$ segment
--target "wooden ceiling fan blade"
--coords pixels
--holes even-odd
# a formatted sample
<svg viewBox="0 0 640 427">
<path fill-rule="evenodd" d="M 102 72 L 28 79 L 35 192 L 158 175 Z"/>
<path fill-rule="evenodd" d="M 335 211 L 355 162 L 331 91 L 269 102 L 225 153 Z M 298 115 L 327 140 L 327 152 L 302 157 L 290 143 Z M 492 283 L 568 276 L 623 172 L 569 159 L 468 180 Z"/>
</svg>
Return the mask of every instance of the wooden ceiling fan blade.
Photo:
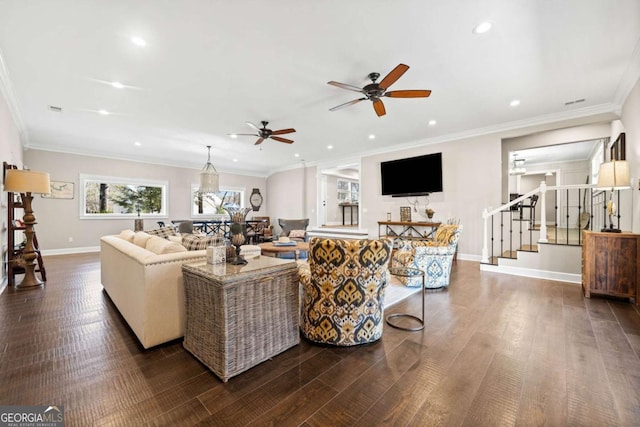
<svg viewBox="0 0 640 427">
<path fill-rule="evenodd" d="M 387 88 L 397 81 L 410 67 L 404 64 L 399 64 L 379 83 L 379 87 L 385 89 Z"/>
<path fill-rule="evenodd" d="M 387 97 L 404 98 L 410 98 L 429 97 L 431 93 L 431 90 L 398 90 L 394 91 L 387 92 L 383 95 Z"/>
<path fill-rule="evenodd" d="M 362 93 L 363 92 L 362 88 L 360 88 L 356 86 L 337 82 L 333 81 L 330 81 L 326 83 L 340 88 Z"/>
<path fill-rule="evenodd" d="M 285 129 L 277 130 L 272 132 L 272 135 L 279 135 L 291 133 L 296 132 L 295 129 L 291 128 L 287 128 L 289 129 Z"/>
<path fill-rule="evenodd" d="M 379 100 L 374 101 L 373 104 L 374 109 L 376 113 L 379 117 L 385 115 L 386 113 L 386 111 L 384 105 L 382 101 L 378 99 Z"/>
<path fill-rule="evenodd" d="M 264 140 L 264 138 L 260 137 L 255 143 L 254 145 L 258 145 L 262 143 Z"/>
<path fill-rule="evenodd" d="M 271 136 L 271 138 L 277 141 L 289 144 L 291 144 L 295 141 L 288 139 L 276 136 Z"/>
<path fill-rule="evenodd" d="M 329 109 L 329 111 L 335 111 L 346 107 L 357 103 L 361 101 L 368 99 L 366 98 L 361 98 L 352 101 L 346 102 L 348 103 L 341 104 L 335 107 Z"/>
</svg>

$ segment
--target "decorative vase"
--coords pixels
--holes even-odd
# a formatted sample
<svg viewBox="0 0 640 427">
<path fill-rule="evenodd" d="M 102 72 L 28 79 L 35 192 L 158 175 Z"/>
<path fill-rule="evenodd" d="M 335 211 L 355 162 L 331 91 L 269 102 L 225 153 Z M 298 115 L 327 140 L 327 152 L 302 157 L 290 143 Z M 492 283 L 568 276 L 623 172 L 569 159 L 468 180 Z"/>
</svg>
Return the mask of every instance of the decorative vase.
<svg viewBox="0 0 640 427">
<path fill-rule="evenodd" d="M 233 206 L 225 206 L 224 208 L 229 215 L 232 223 L 230 226 L 231 242 L 235 248 L 235 257 L 229 262 L 233 265 L 242 265 L 248 263 L 240 254 L 240 246 L 246 242 L 246 227 L 245 223 L 247 214 L 253 209 L 249 208 L 241 208 Z"/>
<path fill-rule="evenodd" d="M 427 214 L 428 219 L 432 219 L 434 214 L 435 214 L 435 211 L 431 209 L 426 209 L 425 213 Z"/>
<path fill-rule="evenodd" d="M 240 265 L 247 264 L 247 262 L 240 254 L 241 250 L 241 246 L 245 241 L 245 236 L 241 233 L 233 234 L 231 241 L 235 248 L 235 256 L 230 263 L 233 265 Z M 240 224 L 235 223 L 231 226 L 241 225 Z M 241 226 L 238 228 L 242 229 Z"/>
</svg>

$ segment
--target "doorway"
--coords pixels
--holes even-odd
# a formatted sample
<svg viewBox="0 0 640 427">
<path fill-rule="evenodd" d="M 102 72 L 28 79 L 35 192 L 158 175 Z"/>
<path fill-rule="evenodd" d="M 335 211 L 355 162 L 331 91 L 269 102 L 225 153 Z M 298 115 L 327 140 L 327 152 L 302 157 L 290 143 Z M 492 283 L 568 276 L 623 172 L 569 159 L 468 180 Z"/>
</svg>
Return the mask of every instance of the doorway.
<svg viewBox="0 0 640 427">
<path fill-rule="evenodd" d="M 358 229 L 360 221 L 360 211 L 359 207 L 360 195 L 360 168 L 359 164 L 349 164 L 336 167 L 328 167 L 320 169 L 319 176 L 318 224 L 322 227 L 329 228 L 345 228 Z"/>
</svg>

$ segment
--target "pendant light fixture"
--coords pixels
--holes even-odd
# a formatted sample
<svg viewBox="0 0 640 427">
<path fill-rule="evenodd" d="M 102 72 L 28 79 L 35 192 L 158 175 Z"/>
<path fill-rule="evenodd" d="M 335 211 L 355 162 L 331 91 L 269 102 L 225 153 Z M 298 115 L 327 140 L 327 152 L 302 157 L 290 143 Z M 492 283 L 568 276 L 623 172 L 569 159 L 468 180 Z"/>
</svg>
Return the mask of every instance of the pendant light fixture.
<svg viewBox="0 0 640 427">
<path fill-rule="evenodd" d="M 215 168 L 210 160 L 210 156 L 211 146 L 207 146 L 208 150 L 208 157 L 207 162 L 203 168 L 200 174 L 200 184 L 199 193 L 214 193 L 219 192 L 219 176 Z"/>
</svg>

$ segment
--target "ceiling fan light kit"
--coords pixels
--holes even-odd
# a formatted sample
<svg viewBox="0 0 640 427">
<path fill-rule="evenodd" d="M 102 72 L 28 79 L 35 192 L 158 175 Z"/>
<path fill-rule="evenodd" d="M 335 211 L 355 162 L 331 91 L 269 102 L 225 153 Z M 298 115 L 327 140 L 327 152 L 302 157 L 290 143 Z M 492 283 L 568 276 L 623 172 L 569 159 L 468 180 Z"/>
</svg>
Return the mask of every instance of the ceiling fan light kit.
<svg viewBox="0 0 640 427">
<path fill-rule="evenodd" d="M 352 85 L 333 81 L 329 81 L 328 84 L 334 86 L 344 89 L 362 93 L 364 97 L 350 101 L 329 109 L 331 111 L 335 111 L 366 100 L 372 101 L 374 110 L 379 117 L 386 114 L 386 109 L 381 99 L 382 97 L 403 98 L 414 98 L 429 97 L 432 90 L 400 90 L 387 92 L 387 89 L 401 77 L 410 67 L 404 64 L 399 64 L 377 84 L 380 74 L 375 72 L 369 74 L 368 77 L 372 82 L 366 85 L 362 88 Z"/>
</svg>

